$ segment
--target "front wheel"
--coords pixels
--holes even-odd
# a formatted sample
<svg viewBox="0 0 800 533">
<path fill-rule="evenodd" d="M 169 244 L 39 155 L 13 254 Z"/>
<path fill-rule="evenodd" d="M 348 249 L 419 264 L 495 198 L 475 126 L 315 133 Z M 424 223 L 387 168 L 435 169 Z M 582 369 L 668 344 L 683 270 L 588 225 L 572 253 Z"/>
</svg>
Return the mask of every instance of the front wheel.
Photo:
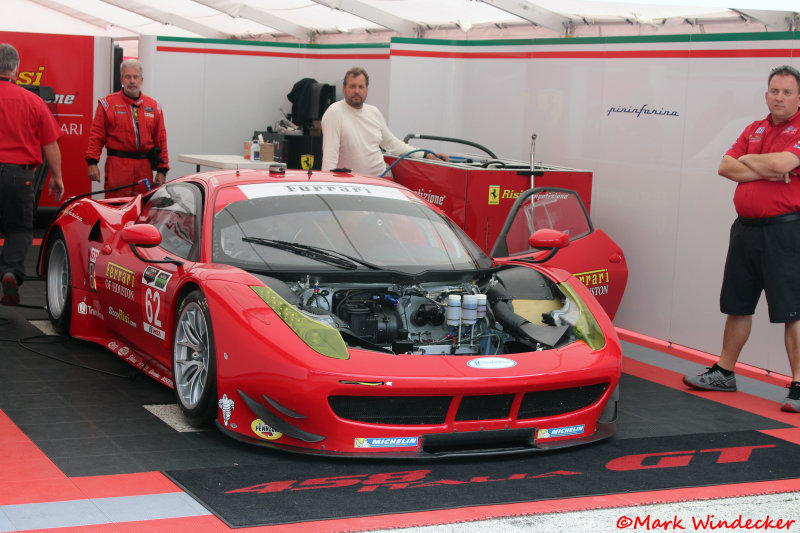
<svg viewBox="0 0 800 533">
<path fill-rule="evenodd" d="M 50 321 L 57 332 L 68 335 L 71 309 L 71 292 L 72 288 L 69 255 L 65 240 L 62 234 L 58 233 L 53 236 L 48 246 L 46 264 L 47 268 L 46 275 L 46 294 L 47 310 Z"/>
<path fill-rule="evenodd" d="M 179 306 L 173 343 L 173 367 L 174 389 L 178 405 L 190 425 L 200 427 L 211 425 L 216 417 L 216 367 L 214 341 L 208 304 L 201 291 L 195 289 L 185 297 Z"/>
</svg>

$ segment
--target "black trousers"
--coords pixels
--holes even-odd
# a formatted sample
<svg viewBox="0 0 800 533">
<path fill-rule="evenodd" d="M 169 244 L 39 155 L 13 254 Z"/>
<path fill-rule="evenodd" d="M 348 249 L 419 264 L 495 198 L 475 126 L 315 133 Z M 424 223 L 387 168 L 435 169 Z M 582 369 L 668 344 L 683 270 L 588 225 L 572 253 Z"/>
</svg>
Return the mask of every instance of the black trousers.
<svg viewBox="0 0 800 533">
<path fill-rule="evenodd" d="M 0 233 L 5 237 L 5 242 L 0 253 L 0 277 L 8 272 L 13 273 L 17 279 L 18 284 L 22 284 L 25 277 L 24 264 L 27 253 L 32 241 L 33 231 L 34 189 L 33 168 L 17 165 L 0 163 Z"/>
</svg>

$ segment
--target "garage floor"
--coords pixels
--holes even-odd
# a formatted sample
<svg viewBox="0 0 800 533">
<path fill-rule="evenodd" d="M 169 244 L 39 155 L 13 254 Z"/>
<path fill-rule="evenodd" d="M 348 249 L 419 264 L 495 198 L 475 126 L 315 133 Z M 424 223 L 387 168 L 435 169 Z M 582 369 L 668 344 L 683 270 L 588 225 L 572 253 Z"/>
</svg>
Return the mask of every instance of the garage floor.
<svg viewBox="0 0 800 533">
<path fill-rule="evenodd" d="M 230 527 L 161 472 L 243 465 L 279 467 L 289 461 L 306 468 L 320 461 L 235 442 L 214 430 L 196 432 L 182 426 L 172 399 L 172 391 L 136 372 L 113 354 L 93 344 L 48 334 L 42 281 L 30 279 L 22 287 L 22 307 L 0 309 L 0 532 L 36 530 L 73 531 L 227 531 Z M 646 346 L 637 335 L 622 331 L 624 351 L 621 411 L 616 440 L 753 430 L 800 445 L 800 416 L 779 411 L 779 403 L 786 393 L 775 380 L 738 377 L 740 390 L 737 394 L 688 392 L 680 382 L 681 373 L 702 371 L 703 365 Z M 470 506 L 454 509 L 244 528 L 249 531 L 349 531 L 456 522 L 465 520 L 711 498 L 800 491 L 800 478 L 709 486 L 697 479 L 684 488 L 667 491 L 631 492 L 609 490 L 609 495 L 497 505 Z M 524 530 L 537 531 L 529 522 Z"/>
</svg>

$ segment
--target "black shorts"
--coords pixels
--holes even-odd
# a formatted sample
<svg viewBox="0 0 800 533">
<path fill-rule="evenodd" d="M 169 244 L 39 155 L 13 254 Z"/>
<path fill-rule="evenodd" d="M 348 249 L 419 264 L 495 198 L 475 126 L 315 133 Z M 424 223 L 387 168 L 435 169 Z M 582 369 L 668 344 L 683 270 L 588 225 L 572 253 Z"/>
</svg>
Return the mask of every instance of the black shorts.
<svg viewBox="0 0 800 533">
<path fill-rule="evenodd" d="M 791 221 L 761 224 L 739 218 L 731 225 L 729 246 L 720 297 L 720 308 L 722 313 L 730 315 L 753 315 L 762 291 L 766 294 L 770 322 L 777 323 L 791 322 L 800 319 L 800 218 L 792 217 Z"/>
</svg>

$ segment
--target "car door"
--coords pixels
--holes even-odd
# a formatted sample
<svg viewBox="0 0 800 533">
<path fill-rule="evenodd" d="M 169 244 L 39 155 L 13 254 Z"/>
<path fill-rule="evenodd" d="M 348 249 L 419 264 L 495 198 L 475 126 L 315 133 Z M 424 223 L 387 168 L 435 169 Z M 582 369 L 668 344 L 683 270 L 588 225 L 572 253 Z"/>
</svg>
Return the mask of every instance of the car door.
<svg viewBox="0 0 800 533">
<path fill-rule="evenodd" d="M 118 241 L 118 246 L 105 248 L 96 265 L 97 290 L 105 312 L 109 314 L 107 324 L 118 336 L 143 352 L 162 359 L 169 349 L 170 335 L 174 313 L 174 300 L 179 277 L 199 258 L 202 195 L 198 186 L 191 183 L 176 183 L 163 186 L 144 199 L 141 213 L 135 224 L 149 224 L 157 228 L 161 236 L 161 244 L 152 248 L 134 247 Z"/>
<path fill-rule="evenodd" d="M 528 239 L 535 230 L 549 228 L 564 232 L 569 236 L 570 241 L 568 246 L 559 250 L 546 264 L 566 270 L 583 282 L 595 296 L 611 318 L 617 313 L 627 281 L 628 271 L 624 255 L 620 247 L 603 231 L 594 227 L 586 209 L 578 194 L 573 190 L 559 188 L 542 187 L 527 190 L 519 196 L 511 209 L 492 251 L 492 256 L 496 258 L 525 259 L 542 259 L 548 252 L 530 247 Z"/>
</svg>

